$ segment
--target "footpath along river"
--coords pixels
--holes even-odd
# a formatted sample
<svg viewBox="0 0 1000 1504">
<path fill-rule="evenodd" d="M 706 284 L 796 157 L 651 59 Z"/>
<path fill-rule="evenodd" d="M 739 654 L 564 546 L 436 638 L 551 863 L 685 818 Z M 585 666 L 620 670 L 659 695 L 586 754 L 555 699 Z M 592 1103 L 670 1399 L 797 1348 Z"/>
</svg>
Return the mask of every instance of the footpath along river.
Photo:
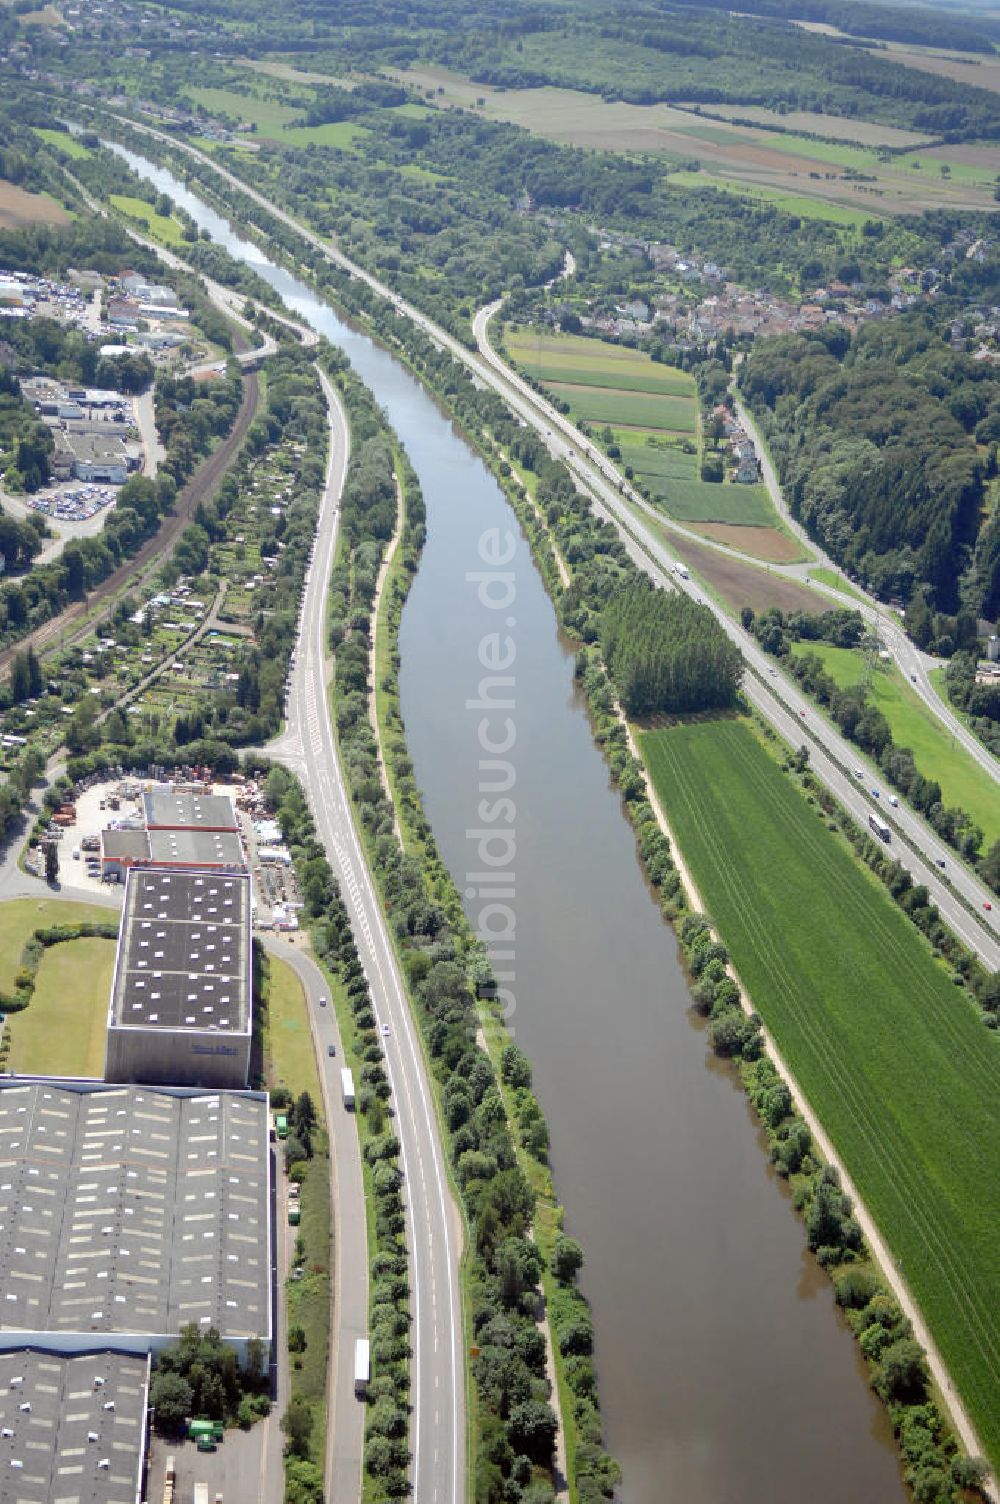
<svg viewBox="0 0 1000 1504">
<path fill-rule="evenodd" d="M 900 1504 L 906 1499 L 886 1417 L 869 1390 L 854 1342 L 835 1309 L 830 1286 L 810 1259 L 787 1192 L 773 1174 L 737 1082 L 707 1051 L 672 938 L 644 884 L 631 835 L 573 684 L 573 661 L 514 515 L 489 472 L 416 380 L 389 354 L 339 319 L 306 285 L 267 258 L 169 172 L 129 151 L 124 158 L 277 290 L 293 312 L 342 349 L 385 409 L 417 470 L 427 505 L 429 537 L 401 627 L 401 693 L 411 757 L 438 845 L 465 895 L 469 918 L 507 936 L 513 1032 L 533 1063 L 535 1088 L 551 1128 L 553 1168 L 569 1231 L 586 1249 L 582 1286 L 592 1304 L 607 1443 L 623 1467 L 622 1497 L 630 1504 Z"/>
</svg>

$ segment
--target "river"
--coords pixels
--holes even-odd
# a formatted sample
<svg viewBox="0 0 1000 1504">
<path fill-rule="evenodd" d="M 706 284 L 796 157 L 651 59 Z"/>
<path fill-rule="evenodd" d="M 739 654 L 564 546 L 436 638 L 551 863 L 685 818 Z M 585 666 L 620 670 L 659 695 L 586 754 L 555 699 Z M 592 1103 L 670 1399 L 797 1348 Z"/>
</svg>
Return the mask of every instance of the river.
<svg viewBox="0 0 1000 1504">
<path fill-rule="evenodd" d="M 856 1346 L 835 1308 L 829 1284 L 806 1252 L 803 1231 L 731 1070 L 713 1060 L 691 1006 L 675 943 L 644 883 L 633 840 L 573 682 L 573 660 L 516 520 L 490 473 L 415 379 L 390 354 L 350 327 L 287 270 L 275 265 L 166 170 L 123 150 L 124 158 L 277 290 L 293 312 L 342 349 L 385 409 L 419 476 L 428 510 L 428 538 L 401 626 L 401 695 L 411 756 L 436 840 L 466 898 L 470 918 L 505 938 L 513 1033 L 533 1062 L 535 1088 L 552 1131 L 552 1164 L 569 1231 L 586 1249 L 582 1286 L 592 1305 L 607 1444 L 623 1465 L 622 1498 L 633 1504 L 902 1504 L 906 1498 L 886 1417 L 870 1391 Z"/>
</svg>

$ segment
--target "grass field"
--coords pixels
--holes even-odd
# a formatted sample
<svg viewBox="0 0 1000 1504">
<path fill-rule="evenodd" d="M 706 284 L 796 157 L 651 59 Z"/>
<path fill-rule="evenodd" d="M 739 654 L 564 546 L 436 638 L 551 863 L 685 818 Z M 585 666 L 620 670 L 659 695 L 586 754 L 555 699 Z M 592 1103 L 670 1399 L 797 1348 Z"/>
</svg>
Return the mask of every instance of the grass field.
<svg viewBox="0 0 1000 1504">
<path fill-rule="evenodd" d="M 73 160 L 86 159 L 91 156 L 90 150 L 79 142 L 70 132 L 40 127 L 32 127 L 34 134 L 45 143 L 62 151 Z"/>
<path fill-rule="evenodd" d="M 879 664 L 874 674 L 869 696 L 887 718 L 895 744 L 911 748 L 921 774 L 940 782 L 944 804 L 964 808 L 984 831 L 986 848 L 1000 837 L 1000 788 L 953 739 L 941 722 L 912 691 L 896 665 Z M 825 643 L 795 643 L 792 650 L 799 655 L 811 649 L 821 657 L 829 673 L 842 688 L 863 682 L 864 666 L 861 655 L 855 650 L 834 647 Z"/>
<path fill-rule="evenodd" d="M 878 217 L 880 211 L 878 205 L 863 209 L 840 203 L 750 181 L 702 171 L 679 170 L 670 174 L 670 181 L 681 186 L 703 189 L 713 188 L 747 198 L 759 199 L 800 218 L 822 220 L 844 226 L 858 228 L 874 217 Z"/>
<path fill-rule="evenodd" d="M 719 521 L 761 527 L 772 527 L 775 523 L 775 513 L 766 488 L 762 485 L 744 485 L 708 483 L 696 479 L 686 480 L 667 478 L 664 482 L 663 504 L 671 516 L 680 521 Z"/>
<path fill-rule="evenodd" d="M 831 569 L 820 565 L 809 570 L 810 577 L 820 584 L 836 590 L 858 601 L 864 601 L 865 597 L 846 580 Z"/>
<path fill-rule="evenodd" d="M 296 974 L 289 965 L 271 956 L 269 960 L 270 972 L 270 987 L 268 1001 L 268 1053 L 270 1065 L 269 1086 L 284 1086 L 297 1096 L 303 1091 L 309 1091 L 316 1108 L 318 1119 L 323 1120 L 323 1103 L 313 1042 L 303 990 Z"/>
<path fill-rule="evenodd" d="M 942 177 L 932 149 L 924 155 L 919 132 L 805 111 L 782 114 L 746 105 L 709 105 L 711 116 L 737 115 L 739 123 L 705 115 L 703 106 L 665 104 L 635 105 L 566 87 L 499 88 L 443 68 L 424 65 L 405 70 L 388 70 L 414 87 L 431 90 L 438 108 L 463 107 L 488 119 L 509 121 L 536 135 L 587 149 L 658 156 L 669 168 L 671 160 L 680 168 L 696 156 L 703 171 L 688 175 L 679 171 L 672 180 L 702 189 L 714 185 L 745 197 L 763 199 L 797 215 L 854 228 L 869 219 L 936 208 L 992 209 L 992 180 L 973 171 Z M 519 63 L 559 69 L 565 61 L 557 52 L 561 38 L 534 36 L 519 57 Z M 872 149 L 882 143 L 898 148 L 914 146 L 919 168 L 902 156 L 880 161 Z M 1000 79 L 1000 68 L 984 62 L 981 67 L 964 65 L 964 76 L 984 84 L 987 72 Z M 614 52 L 637 63 L 640 49 L 617 41 Z M 965 147 L 949 144 L 939 149 L 950 161 L 960 163 Z M 874 181 L 863 184 L 845 175 L 852 167 Z M 596 67 L 599 74 L 607 68 L 607 57 Z"/>
<path fill-rule="evenodd" d="M 651 395 L 625 390 L 619 391 L 606 387 L 579 386 L 560 381 L 548 381 L 549 391 L 569 403 L 573 415 L 597 423 L 634 425 L 646 429 L 657 429 L 671 432 L 694 433 L 697 425 L 697 410 L 693 402 L 682 397 Z"/>
<path fill-rule="evenodd" d="M 698 453 L 686 453 L 679 445 L 684 442 L 694 449 L 698 427 L 698 403 L 695 383 L 691 375 L 653 361 L 644 353 L 610 342 L 530 328 L 506 329 L 503 342 L 511 359 L 544 384 L 552 395 L 568 404 L 572 418 L 610 427 L 621 454 L 620 464 L 630 468 L 669 516 L 679 522 L 742 525 L 755 529 L 744 540 L 747 552 L 771 559 L 803 558 L 802 550 L 791 547 L 764 486 L 741 486 L 701 482 Z M 773 537 L 760 534 L 758 529 L 773 530 Z"/>
<path fill-rule="evenodd" d="M 39 966 L 34 994 L 27 1008 L 9 1017 L 11 1036 L 10 1069 L 16 1073 L 76 1076 L 103 1078 L 108 1009 L 116 947 L 114 940 L 87 936 L 47 948 Z"/>
<path fill-rule="evenodd" d="M 1000 1239 L 1000 1040 L 984 1029 L 973 1007 L 957 992 L 900 910 L 834 837 L 744 724 L 733 719 L 644 733 L 641 747 L 693 875 L 757 1007 L 891 1246 L 945 1357 L 995 1467 L 1000 1456 Z"/>
<path fill-rule="evenodd" d="M 689 454 L 675 444 L 666 442 L 662 436 L 654 431 L 646 432 L 620 429 L 614 432 L 615 441 L 622 450 L 622 462 L 631 465 L 636 473 L 649 477 L 694 480 L 698 477 L 698 454 Z"/>
<path fill-rule="evenodd" d="M 187 91 L 192 100 L 210 112 L 223 115 L 233 120 L 254 125 L 257 135 L 295 146 L 314 144 L 349 149 L 356 136 L 368 134 L 365 128 L 349 121 L 310 126 L 294 124 L 302 118 L 302 108 L 228 89 L 191 86 Z"/>
<path fill-rule="evenodd" d="M 35 929 L 58 924 L 74 924 L 84 922 L 106 923 L 115 919 L 116 911 L 104 906 L 63 902 L 53 899 L 23 898 L 0 904 L 0 989 L 11 990 L 20 964 L 21 952 Z"/>
<path fill-rule="evenodd" d="M 179 221 L 171 216 L 164 216 L 157 213 L 152 205 L 143 199 L 119 194 L 110 194 L 109 199 L 110 204 L 128 218 L 141 222 L 153 238 L 170 247 L 182 247 L 184 244 Z"/>
</svg>

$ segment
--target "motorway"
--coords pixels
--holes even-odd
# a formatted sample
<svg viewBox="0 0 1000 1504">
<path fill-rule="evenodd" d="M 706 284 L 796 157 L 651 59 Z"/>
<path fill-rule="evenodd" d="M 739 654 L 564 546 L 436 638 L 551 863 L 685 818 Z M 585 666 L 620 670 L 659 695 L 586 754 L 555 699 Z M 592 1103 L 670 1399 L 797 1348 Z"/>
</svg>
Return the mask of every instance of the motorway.
<svg viewBox="0 0 1000 1504">
<path fill-rule="evenodd" d="M 868 624 L 877 634 L 925 705 L 973 760 L 991 777 L 1000 783 L 1000 763 L 934 689 L 929 677 L 931 671 L 943 667 L 945 661 L 921 650 L 908 636 L 895 610 L 884 606 L 855 582 L 849 582 L 840 566 L 811 538 L 789 510 L 773 464 L 750 412 L 734 392 L 736 414 L 756 444 L 763 480 L 775 505 L 785 524 L 814 556 L 813 567 L 817 564 L 830 570 L 845 582 L 843 606 L 860 611 Z M 773 572 L 808 581 L 809 565 L 771 565 Z M 848 589 L 861 596 L 859 600 L 846 593 Z M 825 591 L 833 588 L 824 584 Z"/>
<path fill-rule="evenodd" d="M 324 374 L 320 373 L 331 424 L 331 447 L 312 560 L 307 576 L 294 661 L 289 682 L 286 730 L 267 750 L 294 771 L 303 783 L 321 840 L 349 914 L 357 950 L 369 983 L 372 1005 L 383 1039 L 395 1129 L 400 1141 L 412 1285 L 411 1369 L 413 1497 L 421 1504 L 458 1504 L 465 1496 L 465 1401 L 462 1316 L 458 1266 L 462 1248 L 461 1217 L 450 1192 L 434 1104 L 421 1045 L 408 1005 L 397 958 L 355 827 L 343 779 L 328 703 L 329 661 L 326 644 L 326 606 L 339 522 L 339 505 L 349 458 L 349 430 L 339 397 Z M 342 1353 L 338 1361 L 338 1410 L 341 1404 Z"/>
<path fill-rule="evenodd" d="M 808 744 L 812 770 L 863 827 L 871 813 L 878 813 L 901 839 L 889 846 L 917 883 L 925 884 L 946 922 L 992 971 L 1000 969 L 1000 916 L 981 907 L 991 898 L 986 888 L 920 817 L 903 804 L 891 808 L 884 799 L 875 800 L 869 791 L 877 785 L 869 772 L 861 782 L 851 775 L 854 768 L 864 767 L 865 758 L 825 720 L 789 680 L 778 676 L 773 662 L 747 633 L 701 593 L 699 586 L 675 573 L 676 558 L 636 513 L 637 509 L 658 526 L 660 515 L 629 488 L 612 463 L 579 434 L 575 426 L 510 369 L 488 343 L 487 326 L 499 305 L 495 303 L 479 311 L 473 324 L 480 354 L 508 389 L 508 397 L 520 417 L 533 408 L 536 426 L 543 422 L 551 453 L 567 462 L 576 480 L 618 528 L 635 562 L 662 586 L 683 589 L 710 607 L 729 637 L 739 645 L 750 670 L 744 677 L 744 692 L 755 707 L 791 746 Z M 621 498 L 626 488 L 630 494 L 631 508 Z"/>
<path fill-rule="evenodd" d="M 865 827 L 871 813 L 878 811 L 899 838 L 891 848 L 916 882 L 924 884 L 947 923 L 991 971 L 1000 969 L 1000 909 L 987 911 L 982 906 L 993 899 L 980 881 L 922 819 L 902 804 L 891 809 L 871 798 L 846 771 L 862 765 L 858 753 L 789 682 L 772 673 L 774 667 L 749 636 L 733 624 L 721 608 L 706 599 L 723 628 L 739 644 L 751 669 L 745 679 L 746 695 L 771 725 L 794 746 L 807 739 L 814 773 Z M 697 586 L 673 573 L 674 557 L 622 500 L 628 494 L 633 505 L 655 516 L 608 458 L 580 434 L 575 425 L 512 370 L 490 346 L 486 326 L 500 306 L 499 300 L 478 310 L 474 320 L 475 354 L 389 287 L 207 154 L 148 126 L 124 119 L 130 129 L 196 159 L 342 268 L 391 303 L 397 311 L 506 399 L 513 412 L 541 434 L 553 456 L 566 460 L 579 484 L 602 506 L 627 543 L 639 547 L 633 558 L 661 584 L 683 589 L 703 600 Z"/>
</svg>

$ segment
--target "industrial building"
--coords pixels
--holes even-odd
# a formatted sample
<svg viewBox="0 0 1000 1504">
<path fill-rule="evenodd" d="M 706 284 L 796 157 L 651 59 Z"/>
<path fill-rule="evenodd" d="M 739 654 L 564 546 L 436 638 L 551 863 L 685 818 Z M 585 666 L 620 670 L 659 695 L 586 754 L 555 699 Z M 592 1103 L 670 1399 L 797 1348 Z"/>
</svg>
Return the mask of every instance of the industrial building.
<svg viewBox="0 0 1000 1504">
<path fill-rule="evenodd" d="M 119 1087 L 93 1082 L 0 1077 L 0 1351 L 40 1347 L 65 1356 L 102 1347 L 143 1355 L 169 1345 L 188 1322 L 214 1328 L 244 1356 L 250 1339 L 271 1339 L 270 1225 L 272 1200 L 267 1096 L 262 1093 L 209 1093 L 178 1088 Z M 8 1498 L 0 1478 L 0 1499 Z"/>
<path fill-rule="evenodd" d="M 105 829 L 101 834 L 101 877 L 122 882 L 129 867 L 140 863 L 172 867 L 223 870 L 242 870 L 246 863 L 240 835 L 232 831 L 179 828 L 146 830 L 134 828 Z"/>
<path fill-rule="evenodd" d="M 142 1494 L 150 1358 L 129 1356 L 101 1349 L 75 1358 L 32 1348 L 0 1352 L 0 1499 L 22 1504 L 139 1504 Z"/>
<path fill-rule="evenodd" d="M 156 1083 L 238 1089 L 245 1086 L 249 1075 L 252 1022 L 250 879 L 246 871 L 223 872 L 134 865 L 129 867 L 109 1011 L 105 1074 L 107 1081 Z"/>
<path fill-rule="evenodd" d="M 184 829 L 223 832 L 238 832 L 238 822 L 232 801 L 228 796 L 179 790 L 171 786 L 162 786 L 145 792 L 142 797 L 144 817 L 147 830 L 179 830 Z"/>
</svg>

